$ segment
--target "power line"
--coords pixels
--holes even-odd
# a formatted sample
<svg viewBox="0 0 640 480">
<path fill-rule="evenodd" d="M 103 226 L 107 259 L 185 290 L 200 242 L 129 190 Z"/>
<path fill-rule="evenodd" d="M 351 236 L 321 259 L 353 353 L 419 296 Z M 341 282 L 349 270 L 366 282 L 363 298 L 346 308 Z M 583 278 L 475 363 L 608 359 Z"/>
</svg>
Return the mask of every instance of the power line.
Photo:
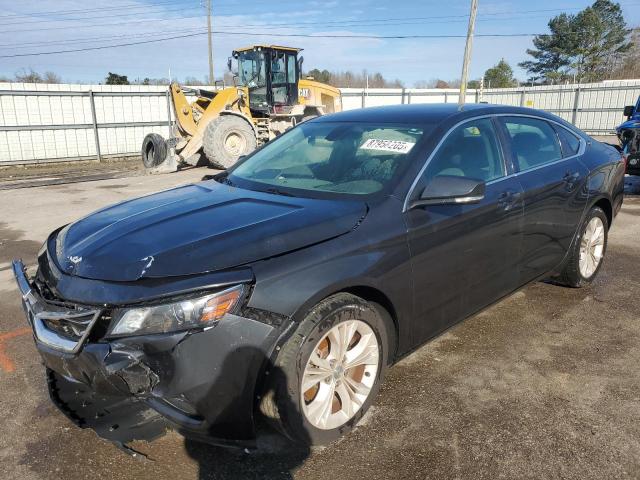
<svg viewBox="0 0 640 480">
<path fill-rule="evenodd" d="M 70 22 L 74 22 L 98 19 L 104 19 L 104 13 L 103 15 L 86 17 L 55 19 L 44 19 L 29 21 L 5 22 L 2 25 L 27 25 L 39 23 L 51 23 Z M 115 15 L 109 14 L 109 18 L 118 18 L 131 17 L 146 16 L 150 13 L 157 15 L 174 12 L 181 11 L 187 12 L 193 10 L 201 10 L 200 6 L 189 7 L 183 6 L 182 7 L 168 8 L 164 8 L 160 11 L 156 12 L 139 12 L 120 14 L 122 15 L 116 14 Z M 69 28 L 68 26 L 64 28 Z"/>
<path fill-rule="evenodd" d="M 125 22 L 96 23 L 92 24 L 67 26 L 51 27 L 38 28 L 38 32 L 44 31 L 61 30 L 68 30 L 71 28 L 75 29 L 100 27 L 105 26 L 118 26 L 134 24 L 155 23 L 180 20 L 199 18 L 203 18 L 203 15 L 197 15 L 193 16 L 189 16 L 175 17 L 163 19 L 154 18 L 154 19 L 123 21 Z M 20 33 L 24 31 L 24 29 L 17 29 L 13 30 L 4 30 L 0 31 L 0 34 L 16 33 Z"/>
<path fill-rule="evenodd" d="M 171 0 L 169 1 L 155 2 L 150 4 L 144 3 L 128 4 L 117 6 L 104 7 L 84 9 L 62 10 L 40 12 L 40 11 L 17 13 L 2 15 L 0 15 L 0 18 L 25 17 L 40 16 L 57 14 L 62 15 L 70 13 L 88 13 L 100 11 L 125 10 L 134 9 L 143 9 L 147 10 L 151 8 L 156 8 L 165 5 L 175 5 L 177 0 Z M 226 3 L 220 5 L 224 6 L 239 6 L 238 3 L 233 2 L 231 3 Z"/>
<path fill-rule="evenodd" d="M 323 34 L 319 35 L 303 34 L 282 34 L 246 32 L 213 31 L 212 33 L 219 35 L 246 36 L 269 36 L 315 38 L 322 38 L 341 39 L 345 38 L 354 39 L 431 39 L 454 38 L 466 38 L 466 35 L 357 35 L 329 35 Z M 5 55 L 0 55 L 0 58 L 10 58 L 32 56 L 38 56 L 90 51 L 129 46 L 161 42 L 178 39 L 207 35 L 206 31 L 203 32 L 180 35 L 158 39 L 100 46 L 83 48 L 33 53 L 29 53 Z M 476 34 L 475 37 L 527 37 L 541 35 L 534 33 L 516 33 L 512 34 Z"/>
<path fill-rule="evenodd" d="M 105 35 L 93 37 L 85 37 L 43 42 L 44 41 L 5 44 L 0 44 L 0 48 L 34 48 L 51 45 L 55 45 L 74 44 L 92 42 L 103 40 L 109 40 L 120 39 L 125 40 L 144 37 L 164 36 L 174 34 L 182 34 L 202 31 L 202 27 L 196 27 L 184 29 L 157 31 L 134 34 L 112 35 Z"/>
<path fill-rule="evenodd" d="M 0 44 L 0 47 L 11 48 L 32 48 L 42 46 L 47 46 L 56 44 L 83 43 L 90 41 L 119 38 L 126 39 L 169 34 L 174 33 L 184 33 L 196 30 L 200 30 L 200 26 L 186 29 L 140 33 L 138 34 L 113 35 L 64 39 L 53 41 L 41 41 Z M 429 22 L 412 20 L 401 22 L 388 22 L 383 26 L 418 25 L 466 22 L 466 18 L 458 20 Z M 233 28 L 256 27 L 268 28 L 281 24 L 244 24 L 242 25 L 221 25 L 225 28 Z M 379 24 L 365 23 L 364 24 L 327 26 L 329 28 L 339 28 L 350 27 L 348 28 L 375 27 L 380 26 Z M 302 29 L 317 28 L 319 25 L 313 26 L 292 27 L 297 30 Z M 515 17 L 509 17 L 506 19 L 512 19 Z"/>
<path fill-rule="evenodd" d="M 395 18 L 317 22 L 297 22 L 294 26 L 289 23 L 252 24 L 234 25 L 225 25 L 226 28 L 235 28 L 256 27 L 267 28 L 281 26 L 290 26 L 297 29 L 310 28 L 303 25 L 310 24 L 312 29 L 324 26 L 331 28 L 347 27 L 351 28 L 358 27 L 438 23 L 447 23 L 464 22 L 469 15 L 441 15 L 443 16 L 415 17 L 409 19 L 405 17 Z M 36 42 L 5 44 L 0 44 L 0 47 L 23 48 L 46 46 L 54 44 L 80 43 L 95 40 L 120 38 L 128 39 L 177 33 L 191 32 L 200 29 L 196 27 L 185 30 L 162 31 L 156 33 L 150 32 L 146 33 L 121 35 L 117 36 L 112 35 L 99 37 L 87 37 L 49 42 Z M 166 19 L 155 19 L 139 21 L 87 25 L 87 27 L 120 25 L 130 23 L 165 22 L 193 18 L 205 18 L 199 15 Z M 495 16 L 515 13 L 521 15 L 540 12 L 556 11 L 556 9 L 535 9 L 537 10 L 495 12 L 485 14 L 485 16 Z M 496 19 L 480 19 L 480 21 L 489 21 L 514 19 L 516 17 L 504 17 Z M 273 32 L 273 35 L 290 36 L 297 35 Z M 354 35 L 354 38 L 371 38 L 364 35 Z M 45 28 L 39 30 L 50 30 L 59 28 Z M 438 20 L 436 19 L 462 19 L 460 20 Z M 384 25 L 369 22 L 385 22 Z M 237 34 L 240 32 L 228 32 L 228 34 Z M 402 22 L 392 23 L 397 20 L 402 20 Z M 323 37 L 318 35 L 308 35 L 316 37 Z M 385 38 L 376 35 L 375 38 Z M 388 38 L 397 38 L 393 35 Z M 109 46 L 103 46 L 102 48 L 109 48 Z M 58 27 L 67 29 L 70 27 Z M 73 26 L 77 28 L 84 26 Z M 22 54 L 26 55 L 36 55 L 34 54 Z M 437 20 L 432 22 L 428 20 Z M 175 38 L 183 38 L 179 36 Z"/>
<path fill-rule="evenodd" d="M 0 44 L 0 48 L 35 48 L 43 46 L 71 44 L 78 43 L 85 43 L 90 41 L 119 38 L 122 39 L 129 39 L 178 33 L 190 33 L 194 31 L 200 31 L 200 27 L 192 27 L 192 28 L 173 30 L 166 30 L 154 32 L 148 32 L 136 34 L 114 35 L 65 39 L 54 41 L 46 41 L 11 43 Z M 420 18 L 429 19 L 448 18 L 453 16 L 417 17 L 410 20 L 399 22 L 387 21 L 383 26 L 415 25 L 440 24 L 466 22 L 468 15 L 464 15 L 465 19 L 443 20 L 437 20 L 432 22 L 420 20 Z M 296 30 L 322 27 L 333 28 L 350 28 L 373 27 L 382 26 L 375 23 L 343 24 L 339 25 L 328 25 L 333 22 L 327 22 L 327 24 L 321 23 L 316 23 L 310 26 L 300 26 L 296 25 L 292 27 Z M 286 23 L 268 24 L 221 25 L 225 28 L 242 28 L 249 27 L 268 28 L 280 26 L 290 26 Z M 523 17 L 505 17 L 497 19 L 493 18 L 489 19 L 480 19 L 477 21 L 500 21 L 517 19 Z M 537 12 L 537 10 L 519 12 L 525 14 L 528 12 Z M 280 34 L 280 32 L 273 32 L 274 36 Z M 530 14 L 526 18 L 533 18 Z M 160 21 L 169 21 L 169 19 L 165 19 Z M 381 20 L 371 20 L 374 21 L 383 21 Z"/>
<path fill-rule="evenodd" d="M 36 12 L 17 14 L 0 15 L 1 18 L 43 16 L 50 14 L 59 14 L 61 15 L 70 13 L 83 14 L 101 11 L 105 11 L 135 9 L 143 9 L 146 11 L 120 15 L 112 15 L 112 17 L 118 17 L 136 15 L 145 15 L 150 9 L 161 8 L 164 12 L 177 11 L 198 8 L 186 5 L 176 6 L 176 8 L 170 9 L 162 7 L 165 5 L 176 5 L 175 1 L 160 2 L 149 4 L 140 4 L 134 5 L 105 7 L 86 9 L 63 10 L 43 12 Z M 521 14 L 539 12 L 551 12 L 573 10 L 579 10 L 583 7 L 566 7 L 562 8 L 545 9 L 493 12 L 482 13 L 482 16 L 512 14 L 517 13 Z M 97 18 L 103 18 L 101 17 L 88 17 L 65 19 L 52 19 L 29 22 L 5 23 L 4 25 L 31 23 L 70 21 L 85 20 Z M 413 17 L 417 19 L 442 18 L 459 18 L 468 17 L 468 13 L 461 15 L 449 15 L 426 17 Z M 393 19 L 374 19 L 362 20 L 367 22 L 374 21 L 403 20 L 400 18 Z M 239 3 L 221 3 L 219 6 L 239 6 Z M 621 5 L 638 5 L 638 2 L 620 2 Z M 341 21 L 322 22 L 325 23 L 334 23 L 351 22 L 356 20 L 345 20 Z M 296 25 L 305 24 L 316 24 L 317 22 L 309 21 L 311 22 L 296 22 Z M 289 25 L 290 23 L 281 25 Z"/>
<path fill-rule="evenodd" d="M 359 25 L 366 26 L 376 26 L 376 24 L 381 22 L 385 24 L 392 21 L 402 21 L 409 20 L 412 22 L 416 21 L 439 19 L 464 19 L 468 18 L 468 14 L 462 15 L 449 15 L 422 17 L 404 17 L 358 20 L 342 20 L 319 22 L 307 22 L 258 24 L 226 25 L 233 28 L 256 27 L 289 26 L 293 28 L 304 28 L 303 25 L 310 25 L 314 27 L 325 26 L 333 26 L 356 27 Z M 207 15 L 191 15 L 168 18 L 155 18 L 139 20 L 131 20 L 123 22 L 98 23 L 82 25 L 74 25 L 73 29 L 84 28 L 92 28 L 104 26 L 117 26 L 129 24 L 136 24 L 153 23 L 191 19 L 205 18 Z M 482 17 L 479 21 L 490 21 L 483 17 L 490 17 L 516 14 L 521 15 L 532 13 L 557 12 L 568 10 L 574 10 L 578 8 L 567 8 L 563 9 L 543 9 L 497 12 L 491 12 L 479 15 Z M 49 27 L 39 28 L 38 31 L 45 31 L 69 29 L 69 26 L 60 26 L 58 27 Z M 18 33 L 23 31 L 21 28 L 16 30 L 0 31 L 0 34 L 5 33 Z M 628 2 L 620 4 L 625 5 L 639 5 L 640 2 Z M 70 19 L 64 21 L 82 21 L 90 18 L 89 17 L 82 19 Z M 432 23 L 455 23 L 457 21 L 441 22 L 429 22 Z M 501 20 L 506 20 L 510 17 L 502 17 Z M 16 25 L 16 23 L 5 24 L 3 25 Z M 25 23 L 38 23 L 36 22 L 22 22 Z M 104 18 L 101 16 L 92 18 Z M 57 20 L 47 21 L 44 22 L 52 22 Z M 154 12 L 160 14 L 165 12 Z M 174 11 L 172 9 L 164 11 Z M 137 15 L 140 13 L 127 15 Z M 185 10 L 180 8 L 176 10 Z M 220 17 L 224 18 L 224 14 Z"/>
</svg>

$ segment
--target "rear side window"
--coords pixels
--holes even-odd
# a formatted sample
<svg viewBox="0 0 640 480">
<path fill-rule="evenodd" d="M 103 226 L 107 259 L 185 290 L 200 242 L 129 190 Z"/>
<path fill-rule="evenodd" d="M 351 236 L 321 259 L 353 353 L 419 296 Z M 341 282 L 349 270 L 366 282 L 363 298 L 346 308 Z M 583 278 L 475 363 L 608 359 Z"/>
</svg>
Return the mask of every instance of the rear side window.
<svg viewBox="0 0 640 480">
<path fill-rule="evenodd" d="M 543 120 L 525 117 L 501 117 L 511 139 L 512 150 L 518 165 L 520 171 L 526 170 L 558 160 L 562 158 L 561 148 L 555 131 L 549 123 Z"/>
<path fill-rule="evenodd" d="M 559 126 L 555 126 L 561 145 L 564 158 L 565 157 L 569 157 L 577 154 L 579 150 L 580 144 L 579 138 L 574 134 L 567 129 Z"/>
<path fill-rule="evenodd" d="M 427 182 L 437 176 L 458 176 L 471 178 L 487 182 L 504 176 L 504 164 L 496 133 L 491 120 L 487 118 L 468 121 L 454 129 L 447 137 L 430 162 L 425 173 L 425 178 Z"/>
</svg>

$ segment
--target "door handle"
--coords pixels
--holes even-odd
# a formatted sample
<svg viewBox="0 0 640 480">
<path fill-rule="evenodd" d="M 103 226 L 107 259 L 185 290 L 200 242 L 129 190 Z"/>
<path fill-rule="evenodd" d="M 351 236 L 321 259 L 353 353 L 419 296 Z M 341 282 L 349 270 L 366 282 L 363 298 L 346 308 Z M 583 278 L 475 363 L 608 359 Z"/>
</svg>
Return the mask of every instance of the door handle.
<svg viewBox="0 0 640 480">
<path fill-rule="evenodd" d="M 563 182 L 564 182 L 567 190 L 570 191 L 574 189 L 575 185 L 578 181 L 580 178 L 580 174 L 577 172 L 571 172 L 567 171 L 564 176 L 563 178 Z"/>
<path fill-rule="evenodd" d="M 509 210 L 513 207 L 520 197 L 520 192 L 516 192 L 508 190 L 500 194 L 498 198 L 498 205 L 505 210 Z"/>
</svg>

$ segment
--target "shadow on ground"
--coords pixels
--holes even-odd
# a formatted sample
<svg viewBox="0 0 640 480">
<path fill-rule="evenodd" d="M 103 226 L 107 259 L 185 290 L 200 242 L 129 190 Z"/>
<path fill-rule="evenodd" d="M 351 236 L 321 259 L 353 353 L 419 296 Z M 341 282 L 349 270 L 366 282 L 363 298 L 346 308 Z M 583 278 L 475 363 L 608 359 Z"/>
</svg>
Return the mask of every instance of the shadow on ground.
<svg viewBox="0 0 640 480">
<path fill-rule="evenodd" d="M 221 436 L 241 439 L 251 437 L 251 428 L 235 427 L 226 423 L 240 416 L 239 420 L 245 420 L 255 411 L 257 449 L 237 448 L 233 449 L 218 447 L 185 438 L 185 451 L 198 464 L 198 480 L 227 479 L 293 479 L 293 472 L 304 463 L 310 453 L 308 435 L 295 443 L 274 430 L 269 420 L 261 415 L 255 405 L 258 393 L 263 397 L 268 394 L 273 394 L 274 385 L 286 382 L 285 372 L 270 361 L 261 350 L 253 347 L 243 347 L 228 355 L 219 371 L 218 379 L 197 404 L 197 411 L 203 415 L 211 437 Z M 252 372 L 256 370 L 250 365 L 262 365 L 270 384 L 254 388 L 256 380 L 252 374 L 242 375 L 244 371 Z M 281 398 L 280 408 L 288 412 L 300 411 L 286 395 Z M 226 394 L 230 385 L 235 385 L 232 390 L 240 393 L 236 397 Z M 296 415 L 292 415 L 297 424 L 302 425 L 302 420 Z M 225 423 L 220 423 L 219 418 L 225 419 Z M 211 411 L 212 418 L 206 418 Z"/>
</svg>

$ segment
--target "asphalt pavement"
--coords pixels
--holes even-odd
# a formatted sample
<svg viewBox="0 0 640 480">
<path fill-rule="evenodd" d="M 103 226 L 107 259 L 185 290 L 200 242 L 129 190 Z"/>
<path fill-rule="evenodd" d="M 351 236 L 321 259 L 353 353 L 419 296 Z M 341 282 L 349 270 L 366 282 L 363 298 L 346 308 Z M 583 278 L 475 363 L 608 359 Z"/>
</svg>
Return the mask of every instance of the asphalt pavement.
<svg viewBox="0 0 640 480">
<path fill-rule="evenodd" d="M 131 457 L 89 431 L 77 428 L 52 405 L 47 396 L 44 372 L 25 321 L 8 262 L 17 256 L 32 264 L 38 249 L 50 231 L 96 209 L 118 201 L 199 179 L 207 170 L 195 169 L 169 175 L 131 177 L 0 191 L 0 477 L 10 479 L 234 479 L 267 478 L 324 479 L 551 479 L 593 479 L 640 478 L 640 196 L 640 177 L 627 177 L 627 199 L 612 229 L 605 264 L 594 284 L 584 289 L 569 289 L 545 283 L 534 283 L 482 313 L 471 318 L 416 351 L 390 370 L 374 407 L 356 431 L 331 446 L 311 450 L 295 446 L 267 430 L 261 431 L 259 451 L 248 453 L 188 442 L 174 432 L 152 443 L 138 442 L 133 446 L 145 454 Z"/>
</svg>

